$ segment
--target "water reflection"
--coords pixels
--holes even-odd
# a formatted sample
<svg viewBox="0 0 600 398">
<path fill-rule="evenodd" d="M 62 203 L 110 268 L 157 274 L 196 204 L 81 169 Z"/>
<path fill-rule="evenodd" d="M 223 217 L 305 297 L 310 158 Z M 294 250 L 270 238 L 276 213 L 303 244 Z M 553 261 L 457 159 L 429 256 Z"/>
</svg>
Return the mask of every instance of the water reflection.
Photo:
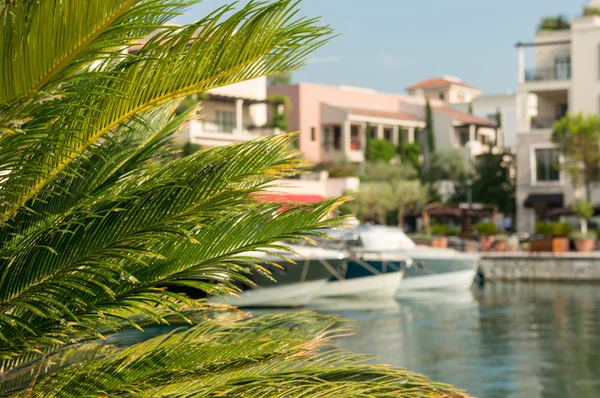
<svg viewBox="0 0 600 398">
<path fill-rule="evenodd" d="M 600 288 L 592 285 L 512 284 L 491 284 L 482 289 L 477 289 L 472 292 L 425 294 L 402 298 L 399 303 L 372 304 L 361 307 L 360 302 L 320 304 L 318 310 L 356 320 L 359 328 L 353 337 L 340 340 L 339 344 L 354 351 L 380 355 L 383 361 L 426 374 L 435 380 L 449 382 L 467 390 L 475 397 L 600 397 L 600 357 L 598 353 L 600 341 Z"/>
</svg>

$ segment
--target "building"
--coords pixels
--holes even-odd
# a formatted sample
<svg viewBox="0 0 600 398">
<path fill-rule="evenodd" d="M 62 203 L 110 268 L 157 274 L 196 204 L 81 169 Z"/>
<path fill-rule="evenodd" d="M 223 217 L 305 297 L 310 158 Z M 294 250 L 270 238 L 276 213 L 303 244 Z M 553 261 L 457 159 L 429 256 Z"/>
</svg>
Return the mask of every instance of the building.
<svg viewBox="0 0 600 398">
<path fill-rule="evenodd" d="M 410 85 L 406 89 L 410 96 L 433 99 L 438 99 L 451 104 L 458 103 L 469 103 L 482 94 L 480 90 L 464 82 L 460 78 L 449 76 L 443 76 L 438 78 L 432 78 Z"/>
<path fill-rule="evenodd" d="M 258 137 L 281 133 L 277 128 L 269 127 L 268 108 L 273 105 L 267 98 L 267 90 L 266 77 L 259 78 L 230 85 L 213 89 L 204 94 L 199 112 L 199 117 L 194 120 L 190 120 L 181 133 L 182 139 L 200 145 L 204 148 L 226 145 L 248 141 Z"/>
<path fill-rule="evenodd" d="M 199 145 L 203 148 L 228 145 L 248 141 L 255 138 L 281 133 L 278 129 L 269 127 L 268 108 L 277 105 L 267 99 L 267 77 L 258 78 L 212 89 L 198 96 L 201 105 L 197 117 L 189 121 L 179 135 L 180 142 L 190 142 Z M 126 50 L 130 53 L 136 53 L 154 34 L 140 40 Z"/>
<path fill-rule="evenodd" d="M 300 150 L 315 163 L 327 163 L 345 161 L 360 163 L 365 161 L 366 136 L 367 124 L 371 126 L 375 138 L 385 139 L 396 145 L 400 142 L 415 142 L 415 131 L 425 129 L 425 97 L 384 93 L 369 89 L 344 86 L 331 86 L 307 83 L 293 85 L 268 87 L 268 95 L 285 95 L 290 99 L 291 107 L 287 116 L 291 130 L 300 132 Z M 452 108 L 444 101 L 435 98 L 431 101 L 437 149 L 451 148 L 459 150 L 464 154 L 466 162 L 482 152 L 486 144 L 495 141 L 495 124 L 491 122 Z"/>
<path fill-rule="evenodd" d="M 583 196 L 582 190 L 574 187 L 566 174 L 559 168 L 560 156 L 551 141 L 552 127 L 554 123 L 568 112 L 573 113 L 597 114 L 600 110 L 600 16 L 585 16 L 574 19 L 569 29 L 538 33 L 532 43 L 517 43 L 518 53 L 518 71 L 519 93 L 518 97 L 519 115 L 517 149 L 517 230 L 529 233 L 534 230 L 536 221 L 551 209 L 572 205 L 577 199 Z M 533 117 L 529 114 L 527 98 L 531 95 L 536 95 L 538 108 L 537 116 Z M 533 54 L 534 60 L 526 60 L 526 49 Z M 591 7 L 600 7 L 600 0 L 592 0 Z M 531 69 L 526 69 L 526 62 L 535 66 Z M 592 196 L 600 199 L 596 191 Z"/>
<path fill-rule="evenodd" d="M 482 95 L 474 99 L 471 103 L 457 104 L 452 104 L 455 108 L 464 112 L 470 112 L 477 117 L 488 120 L 494 123 L 498 123 L 498 117 L 500 117 L 501 128 L 498 129 L 498 140 L 497 145 L 511 150 L 517 147 L 517 135 L 519 120 L 519 114 L 518 97 L 517 93 L 508 92 L 503 94 Z M 537 117 L 537 96 L 531 93 L 527 98 L 527 114 L 530 119 Z"/>
</svg>

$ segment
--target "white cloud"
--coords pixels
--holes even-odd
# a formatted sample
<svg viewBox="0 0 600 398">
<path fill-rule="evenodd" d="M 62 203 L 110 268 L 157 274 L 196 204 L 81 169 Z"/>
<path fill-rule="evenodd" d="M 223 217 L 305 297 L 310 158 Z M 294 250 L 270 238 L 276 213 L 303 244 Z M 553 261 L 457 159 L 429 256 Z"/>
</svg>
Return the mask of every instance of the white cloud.
<svg viewBox="0 0 600 398">
<path fill-rule="evenodd" d="M 322 64 L 338 62 L 341 59 L 337 56 L 330 56 L 320 57 L 316 56 L 308 59 L 307 63 L 310 64 Z"/>
</svg>

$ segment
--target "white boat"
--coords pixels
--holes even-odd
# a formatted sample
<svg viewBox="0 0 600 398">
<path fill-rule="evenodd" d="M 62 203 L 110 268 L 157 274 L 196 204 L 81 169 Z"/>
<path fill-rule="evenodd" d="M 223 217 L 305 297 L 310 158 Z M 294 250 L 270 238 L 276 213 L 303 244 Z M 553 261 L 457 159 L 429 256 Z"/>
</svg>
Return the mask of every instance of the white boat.
<svg viewBox="0 0 600 398">
<path fill-rule="evenodd" d="M 296 253 L 286 252 L 276 253 L 282 256 L 258 252 L 244 253 L 244 256 L 254 257 L 263 262 L 262 266 L 268 270 L 275 281 L 259 273 L 255 273 L 249 277 L 255 286 L 243 286 L 243 291 L 236 296 L 228 296 L 225 302 L 240 307 L 298 307 L 305 306 L 317 295 L 324 290 L 332 275 L 340 276 L 340 271 L 346 264 L 348 260 L 348 254 L 338 250 L 328 250 L 320 247 L 287 245 Z M 224 302 L 219 297 L 213 297 L 209 300 L 216 302 Z M 293 262 L 285 261 L 283 257 Z"/>
<path fill-rule="evenodd" d="M 361 253 L 356 253 L 350 258 L 342 276 L 338 278 L 330 278 L 330 280 L 323 290 L 317 293 L 317 297 L 360 297 L 365 299 L 394 297 L 397 290 L 403 277 L 405 267 L 413 262 L 405 256 L 386 256 L 381 253 L 373 253 L 363 252 Z"/>
<path fill-rule="evenodd" d="M 364 251 L 385 253 L 387 256 L 402 255 L 409 257 L 413 260 L 412 266 L 406 269 L 398 290 L 399 294 L 406 291 L 439 289 L 450 290 L 465 290 L 471 287 L 474 280 L 480 256 L 469 253 L 464 253 L 451 249 L 440 249 L 423 246 L 417 246 L 404 232 L 397 228 L 382 226 L 358 226 L 349 233 L 342 234 L 340 239 L 346 239 L 354 252 Z"/>
</svg>

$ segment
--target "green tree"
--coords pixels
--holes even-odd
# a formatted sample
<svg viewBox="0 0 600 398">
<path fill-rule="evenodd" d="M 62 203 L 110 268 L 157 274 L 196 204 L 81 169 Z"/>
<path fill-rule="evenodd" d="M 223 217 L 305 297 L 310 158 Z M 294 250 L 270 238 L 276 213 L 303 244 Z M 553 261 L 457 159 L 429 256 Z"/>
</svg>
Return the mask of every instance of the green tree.
<svg viewBox="0 0 600 398">
<path fill-rule="evenodd" d="M 448 396 L 452 389 L 405 371 L 365 364 L 361 357 L 320 349 L 345 330 L 338 319 L 314 314 L 279 314 L 252 319 L 238 312 L 213 307 L 164 288 L 185 286 L 219 296 L 238 291 L 237 283 L 246 280 L 248 272 L 264 272 L 257 259 L 239 254 L 280 249 L 282 239 L 298 240 L 316 234 L 319 229 L 337 225 L 337 219 L 325 219 L 340 200 L 287 207 L 255 200 L 270 182 L 298 173 L 303 161 L 289 151 L 290 135 L 280 135 L 236 146 L 210 149 L 174 161 L 169 150 L 173 137 L 195 108 L 172 117 L 180 98 L 220 86 L 296 68 L 332 33 L 312 19 L 290 19 L 298 10 L 292 1 L 252 2 L 234 12 L 226 7 L 188 26 L 165 24 L 187 4 L 169 0 L 49 0 L 39 1 L 17 0 L 1 4 L 0 113 L 0 215 L 0 348 L 0 394 L 32 397 L 131 396 L 173 397 L 204 396 L 254 397 L 273 396 L 414 396 L 414 391 L 431 396 Z M 103 339 L 125 329 L 184 322 L 188 327 L 125 348 Z M 132 55 L 118 51 L 153 33 L 158 25 L 160 29 Z"/>
<path fill-rule="evenodd" d="M 564 15 L 557 15 L 559 16 L 543 17 L 538 26 L 537 31 L 540 32 L 544 32 L 560 30 L 566 30 L 570 29 L 571 25 L 568 17 Z"/>
<path fill-rule="evenodd" d="M 362 183 L 358 191 L 351 194 L 355 199 L 341 208 L 342 212 L 347 214 L 352 213 L 360 220 L 364 222 L 376 222 L 385 226 L 388 212 L 394 210 L 394 194 L 391 183 L 381 182 Z"/>
<path fill-rule="evenodd" d="M 427 137 L 430 153 L 430 155 L 434 153 L 436 149 L 435 134 L 434 124 L 433 119 L 433 114 L 431 106 L 429 99 L 427 99 L 426 104 L 426 127 L 428 135 Z M 419 141 L 414 141 L 417 142 Z"/>
<path fill-rule="evenodd" d="M 202 149 L 201 145 L 194 143 L 190 142 L 186 142 L 183 147 L 182 153 L 184 157 L 189 156 L 201 150 Z"/>
<path fill-rule="evenodd" d="M 430 169 L 424 173 L 424 180 L 428 182 L 435 182 L 441 180 L 447 180 L 458 181 L 466 175 L 466 168 L 464 159 L 458 151 L 451 149 L 446 149 L 432 154 Z"/>
<path fill-rule="evenodd" d="M 412 166 L 417 172 L 421 173 L 421 161 L 420 159 L 422 152 L 420 145 L 416 141 L 413 143 L 408 143 L 406 142 L 402 143 L 399 149 L 400 156 L 402 161 Z"/>
<path fill-rule="evenodd" d="M 589 202 L 584 200 L 580 200 L 572 206 L 573 212 L 578 216 L 580 220 L 581 230 L 581 234 L 584 236 L 588 234 L 588 222 L 590 218 L 594 215 L 594 210 L 593 205 Z"/>
<path fill-rule="evenodd" d="M 473 113 L 473 103 L 472 101 L 468 103 L 468 113 L 472 115 Z"/>
<path fill-rule="evenodd" d="M 396 148 L 393 144 L 386 140 L 382 139 L 368 138 L 368 143 L 366 155 L 366 159 L 371 162 L 388 162 L 392 160 L 396 155 Z"/>
<path fill-rule="evenodd" d="M 571 177 L 574 184 L 585 187 L 587 201 L 591 203 L 591 192 L 593 183 L 600 181 L 600 118 L 596 115 L 585 116 L 581 113 L 576 115 L 569 114 L 554 124 L 553 128 L 552 141 L 557 145 L 560 152 L 564 157 L 564 161 L 561 166 Z"/>
<path fill-rule="evenodd" d="M 267 77 L 267 84 L 270 86 L 287 85 L 291 84 L 291 73 L 289 72 L 281 72 Z"/>
<path fill-rule="evenodd" d="M 497 206 L 500 211 L 506 214 L 515 214 L 516 208 L 515 198 L 516 190 L 514 171 L 514 155 L 509 152 L 501 153 L 488 152 L 476 157 L 474 174 L 468 177 L 473 179 L 472 192 L 472 201 L 479 203 L 492 204 Z M 456 191 L 451 200 L 454 202 L 465 202 L 467 199 L 467 189 L 466 180 L 467 176 L 464 176 L 462 180 L 455 186 Z"/>
<path fill-rule="evenodd" d="M 416 209 L 420 206 L 426 204 L 428 199 L 428 193 L 426 188 L 418 181 L 396 180 L 391 183 L 391 188 L 393 195 L 393 208 L 397 213 L 398 227 L 403 229 L 404 223 L 404 217 L 407 212 Z"/>
<path fill-rule="evenodd" d="M 366 182 L 388 182 L 398 180 L 413 180 L 418 178 L 418 172 L 409 164 L 391 164 L 383 162 L 368 162 L 364 168 L 364 174 L 361 179 Z"/>
</svg>

